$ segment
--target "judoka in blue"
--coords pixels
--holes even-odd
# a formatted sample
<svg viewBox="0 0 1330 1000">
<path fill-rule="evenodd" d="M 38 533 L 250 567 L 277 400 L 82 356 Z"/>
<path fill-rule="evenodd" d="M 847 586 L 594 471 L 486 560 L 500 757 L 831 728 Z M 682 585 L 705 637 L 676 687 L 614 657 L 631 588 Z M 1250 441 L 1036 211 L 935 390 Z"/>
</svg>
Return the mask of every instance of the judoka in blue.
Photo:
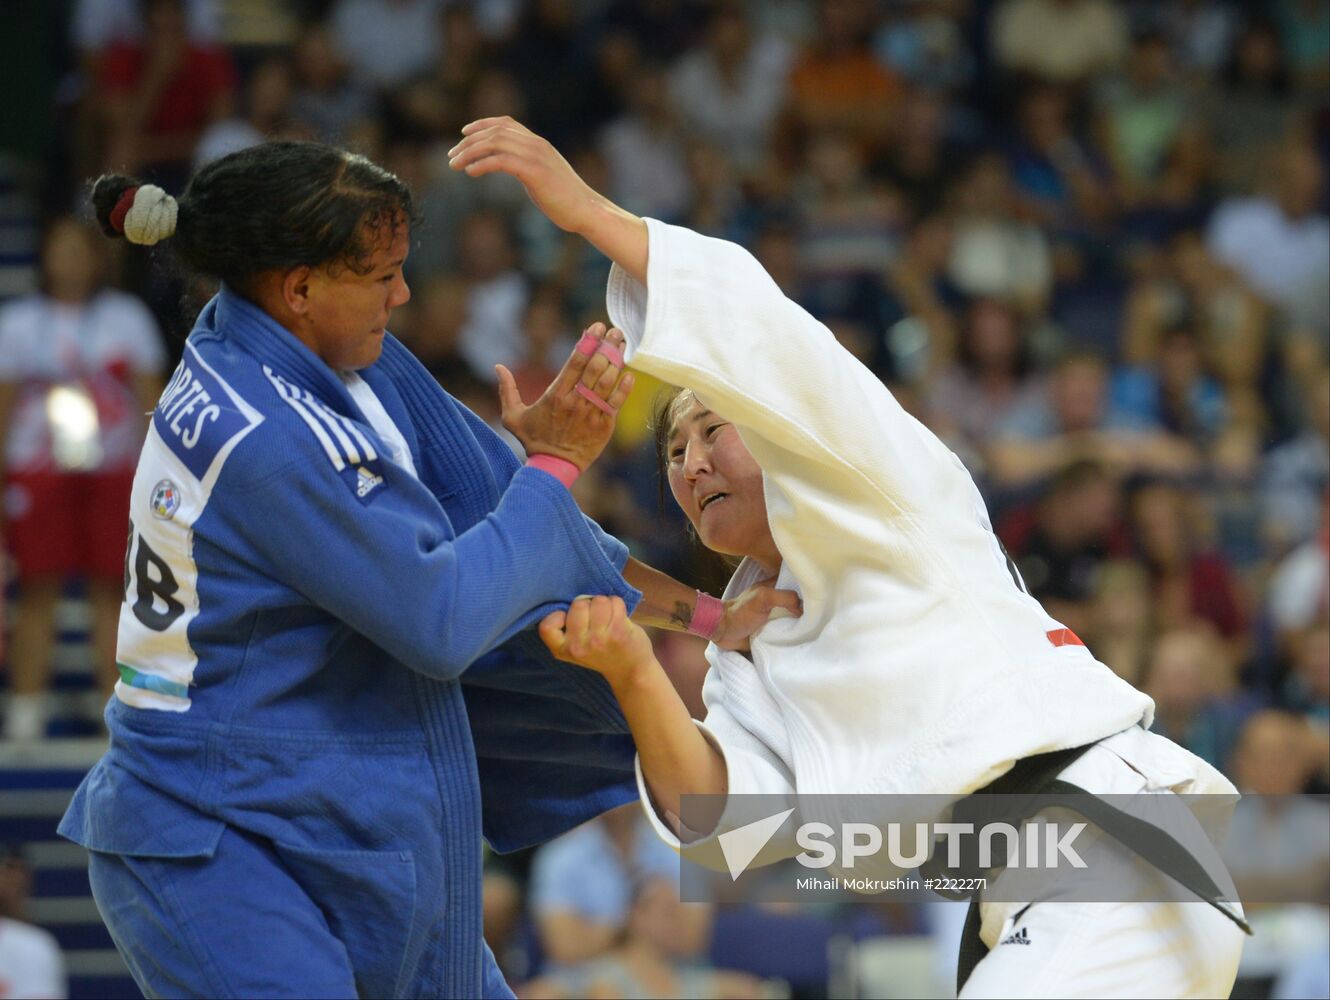
<svg viewBox="0 0 1330 1000">
<path fill-rule="evenodd" d="M 617 594 L 633 605 L 640 595 L 620 576 L 627 550 L 583 516 L 565 486 L 547 472 L 524 466 L 482 421 L 443 392 L 405 347 L 383 332 L 379 360 L 353 374 L 338 370 L 247 297 L 225 286 L 202 312 L 152 419 L 135 479 L 118 652 L 121 681 L 106 713 L 111 747 L 79 788 L 59 831 L 89 849 L 93 894 L 121 953 L 147 995 L 511 996 L 481 936 L 481 836 L 501 852 L 542 841 L 634 796 L 632 744 L 611 693 L 597 675 L 552 659 L 529 627 L 579 593 Z M 121 183 L 110 201 L 143 198 Z"/>
</svg>

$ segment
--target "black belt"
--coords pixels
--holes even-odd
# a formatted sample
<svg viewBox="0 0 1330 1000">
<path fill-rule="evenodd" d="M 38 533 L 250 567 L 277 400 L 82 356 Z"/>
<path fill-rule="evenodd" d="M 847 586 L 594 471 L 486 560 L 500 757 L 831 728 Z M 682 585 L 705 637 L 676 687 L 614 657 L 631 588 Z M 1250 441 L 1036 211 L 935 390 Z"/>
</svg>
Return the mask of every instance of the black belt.
<svg viewBox="0 0 1330 1000">
<path fill-rule="evenodd" d="M 1203 901 L 1210 903 L 1248 934 L 1253 932 L 1241 915 L 1229 906 L 1218 886 L 1192 854 L 1162 829 L 1115 808 L 1093 794 L 1057 777 L 1095 743 L 1082 746 L 1023 758 L 1004 775 L 955 804 L 952 820 L 977 823 L 1005 822 L 1017 826 L 1045 808 L 1061 807 L 1078 813 Z M 977 965 L 989 951 L 980 936 L 980 890 L 970 895 L 971 902 L 962 935 L 957 972 L 957 994 Z M 973 851 L 960 871 L 943 863 L 939 849 L 920 870 L 930 876 L 979 877 L 985 874 L 978 868 L 977 855 Z M 994 795 L 1004 796 L 1003 800 L 990 799 Z"/>
</svg>

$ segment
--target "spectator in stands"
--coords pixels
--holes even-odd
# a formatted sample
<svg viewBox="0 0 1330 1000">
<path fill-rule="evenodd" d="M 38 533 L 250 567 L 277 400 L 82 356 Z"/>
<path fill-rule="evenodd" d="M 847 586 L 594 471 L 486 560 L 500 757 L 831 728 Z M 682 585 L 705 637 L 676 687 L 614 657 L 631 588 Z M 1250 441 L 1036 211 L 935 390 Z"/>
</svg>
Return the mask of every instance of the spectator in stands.
<svg viewBox="0 0 1330 1000">
<path fill-rule="evenodd" d="M 1286 139 L 1296 118 L 1297 106 L 1292 100 L 1292 84 L 1278 29 L 1271 21 L 1256 16 L 1246 22 L 1237 36 L 1223 72 L 1209 87 L 1203 112 L 1206 125 L 1211 134 L 1216 158 L 1217 177 L 1225 189 L 1234 193 L 1248 193 L 1257 187 L 1259 161 L 1269 148 Z"/>
<path fill-rule="evenodd" d="M 1313 736 L 1317 744 L 1313 759 L 1319 762 L 1318 773 L 1323 791 L 1326 779 L 1330 774 L 1330 757 L 1327 753 L 1327 741 L 1330 737 L 1330 619 L 1322 618 L 1302 631 L 1292 642 L 1292 670 L 1285 686 L 1283 702 L 1304 716 L 1312 726 Z"/>
<path fill-rule="evenodd" d="M 937 414 L 935 429 L 948 441 L 963 443 L 968 452 L 980 454 L 997 428 L 1013 414 L 1036 403 L 1039 390 L 1032 377 L 1032 358 L 1022 319 L 1012 306 L 995 298 L 973 299 L 966 308 L 954 363 L 938 373 L 929 390 L 930 411 Z"/>
<path fill-rule="evenodd" d="M 877 60 L 869 47 L 872 7 L 861 0 L 818 0 L 818 33 L 796 60 L 789 80 L 788 124 L 797 138 L 806 137 L 810 131 L 831 128 L 848 132 L 869 156 L 885 147 L 893 127 L 894 112 L 903 91 L 900 79 Z"/>
<path fill-rule="evenodd" d="M 912 220 L 918 220 L 940 209 L 957 172 L 967 161 L 966 154 L 950 136 L 952 108 L 941 94 L 915 87 L 905 95 L 896 118 L 891 145 L 870 165 L 874 174 L 890 183 L 902 195 Z"/>
<path fill-rule="evenodd" d="M 1265 534 L 1277 552 L 1313 538 L 1319 526 L 1324 494 L 1330 483 L 1330 366 L 1323 365 L 1318 375 L 1309 381 L 1305 410 L 1304 428 L 1298 436 L 1274 449 L 1267 456 L 1261 486 Z"/>
<path fill-rule="evenodd" d="M 32 885 L 31 870 L 18 845 L 0 842 L 0 997 L 29 998 L 36 1000 L 61 1000 L 68 995 L 64 961 L 55 938 L 48 932 L 25 921 L 25 909 Z"/>
<path fill-rule="evenodd" d="M 1191 625 L 1162 631 L 1154 643 L 1144 678 L 1144 690 L 1156 702 L 1152 731 L 1171 739 L 1218 768 L 1227 767 L 1243 725 L 1258 705 L 1255 699 L 1236 688 L 1236 673 L 1225 646 L 1209 625 Z"/>
<path fill-rule="evenodd" d="M 139 43 L 148 32 L 141 0 L 76 0 L 71 19 L 71 37 L 82 58 L 91 61 L 91 79 L 97 79 L 96 68 L 105 52 L 117 43 Z M 184 4 L 188 34 L 193 41 L 205 45 L 216 45 L 220 40 L 219 0 L 185 0 Z"/>
<path fill-rule="evenodd" d="M 1218 385 L 1184 375 L 1193 365 L 1185 343 L 1173 341 L 1169 359 L 1170 381 L 1174 382 L 1173 419 L 1189 423 L 1196 429 L 1207 428 L 1210 440 L 1221 430 L 1242 428 L 1263 435 L 1266 418 L 1257 381 L 1267 356 L 1267 310 L 1230 272 L 1209 254 L 1197 229 L 1185 229 L 1171 237 L 1162 255 L 1149 261 L 1127 296 L 1120 350 L 1128 373 L 1124 378 L 1136 385 L 1118 385 L 1116 390 L 1133 395 L 1163 381 L 1164 342 L 1179 330 L 1193 330 L 1200 354 L 1199 363 Z M 1139 405 L 1131 402 L 1119 396 L 1123 405 Z M 1222 391 L 1222 408 L 1215 391 Z M 1180 380 L 1192 386 L 1183 391 Z"/>
<path fill-rule="evenodd" d="M 1241 898 L 1254 901 L 1246 905 L 1255 934 L 1244 951 L 1239 971 L 1240 979 L 1263 980 L 1250 995 L 1264 995 L 1270 979 L 1297 967 L 1306 956 L 1316 956 L 1324 948 L 1330 928 L 1330 915 L 1324 902 L 1330 889 L 1330 844 L 1327 840 L 1325 805 L 1300 796 L 1314 769 L 1316 748 L 1306 723 L 1293 714 L 1268 710 L 1255 713 L 1244 725 L 1232 762 L 1232 774 L 1244 797 L 1235 812 L 1223 846 L 1224 856 Z"/>
<path fill-rule="evenodd" d="M 295 89 L 291 99 L 291 116 L 310 130 L 318 141 L 335 144 L 344 143 L 354 126 L 374 112 L 374 105 L 369 91 L 351 80 L 347 64 L 338 51 L 332 29 L 327 22 L 314 22 L 304 27 L 296 43 L 294 53 Z"/>
<path fill-rule="evenodd" d="M 497 290 L 558 288 L 568 304 L 557 324 L 542 295 L 495 294 L 498 343 L 515 360 L 544 329 L 602 319 L 608 261 L 584 242 L 549 225 L 509 177 L 463 178 L 446 169 L 442 152 L 462 122 L 497 113 L 538 120 L 595 190 L 611 189 L 598 136 L 625 111 L 634 78 L 647 55 L 666 67 L 665 102 L 678 118 L 667 184 L 643 183 L 632 165 L 615 169 L 693 227 L 750 245 L 782 288 L 866 356 L 874 371 L 967 462 L 993 510 L 1020 503 L 1001 523 L 1011 553 L 1042 552 L 1091 623 L 1081 634 L 1100 659 L 1132 681 L 1152 658 L 1155 599 L 1148 569 L 1123 557 L 1119 530 L 1091 551 L 1108 490 L 1090 484 L 1067 499 L 1059 471 L 1077 457 L 1120 471 L 1195 472 L 1188 486 L 1215 520 L 1213 540 L 1264 616 L 1235 626 L 1231 642 L 1257 652 L 1244 666 L 1247 688 L 1312 718 L 1325 711 L 1319 650 L 1330 592 L 1326 522 L 1330 461 L 1330 377 L 1326 377 L 1325 190 L 1307 179 L 1326 164 L 1326 0 L 598 0 L 295 0 L 270 6 L 301 17 L 290 116 L 318 138 L 384 159 L 413 184 L 423 219 L 406 266 L 416 299 L 393 313 L 394 329 L 447 388 L 498 429 L 488 358 L 478 378 L 459 346 L 462 330 L 484 342 L 491 319 L 468 319 L 468 288 L 490 286 L 459 247 L 464 218 L 493 212 L 508 230 Z M 0 162 L 0 197 L 22 199 L 31 176 L 52 211 L 75 201 L 77 181 L 101 171 L 116 133 L 110 115 L 156 80 L 161 108 L 210 124 L 233 60 L 254 91 L 275 82 L 262 65 L 271 53 L 240 38 L 253 4 L 229 0 L 71 0 L 38 5 L 47 24 L 70 26 L 68 52 L 0 36 L 29 61 L 10 104 L 37 110 L 51 156 Z M 849 218 L 873 265 L 851 284 L 809 283 L 792 205 L 809 201 L 812 140 L 829 125 L 849 136 L 869 186 L 882 183 L 900 199 L 900 217 Z M 648 386 L 641 383 L 622 409 L 612 446 L 578 484 L 576 499 L 632 544 L 685 572 L 688 555 L 656 518 L 655 480 L 641 473 Z M 37 241 L 24 253 L 24 223 L 7 210 L 0 222 L 0 301 L 36 285 Z M 1066 344 L 1091 344 L 1114 368 L 1070 378 L 1040 379 Z M 13 685 L 28 667 L 34 613 L 10 614 L 16 630 L 4 671 Z M 127 161 L 157 156 L 168 138 L 145 126 L 115 149 Z M 692 666 L 688 637 L 657 638 L 657 659 Z M 173 312 L 182 296 L 151 294 L 133 273 L 128 288 Z M 142 62 L 136 84 L 108 81 L 132 57 Z M 89 524 L 113 514 L 80 498 L 75 510 Z M 1270 151 L 1290 142 L 1305 144 L 1272 170 Z M 168 46 L 146 29 L 145 12 L 167 24 Z M 110 663 L 103 629 L 93 628 L 96 661 Z M 14 357 L 0 342 L 0 370 Z"/>
<path fill-rule="evenodd" d="M 189 37 L 183 0 L 147 0 L 145 7 L 145 35 L 141 41 L 113 43 L 102 62 L 99 84 L 111 139 L 106 159 L 108 168 L 142 173 L 175 192 L 183 187 L 198 140 L 207 127 L 230 117 L 234 105 L 236 77 L 230 57 L 225 49 L 196 42 Z"/>
<path fill-rule="evenodd" d="M 406 166 L 414 175 L 413 181 L 422 220 L 407 267 L 410 280 L 423 283 L 441 271 L 461 271 L 464 265 L 460 246 L 466 218 L 477 211 L 500 214 L 510 228 L 519 226 L 529 243 L 532 232 L 543 233 L 544 218 L 530 226 L 525 220 L 537 216 L 519 185 L 504 177 L 481 178 L 469 185 L 445 167 L 438 142 L 427 137 L 402 135 L 392 145 L 396 168 Z M 521 92 L 510 75 L 495 67 L 480 72 L 469 92 L 466 115 L 508 114 L 525 106 Z M 526 264 L 541 274 L 551 266 L 537 253 Z M 549 236 L 558 245 L 557 235 Z"/>
<path fill-rule="evenodd" d="M 1206 519 L 1203 501 L 1192 491 L 1165 479 L 1139 485 L 1130 498 L 1130 518 L 1137 550 L 1150 573 L 1155 625 L 1162 629 L 1183 627 L 1195 620 L 1207 621 L 1231 647 L 1231 656 L 1240 662 L 1246 655 L 1245 610 L 1239 588 L 1227 561 L 1207 544 L 1205 529 Z"/>
<path fill-rule="evenodd" d="M 892 5 L 875 33 L 873 48 L 879 60 L 891 70 L 910 82 L 928 90 L 955 92 L 971 82 L 975 69 L 975 56 L 968 48 L 965 35 L 972 5 L 968 0 L 944 0 L 930 3 Z"/>
<path fill-rule="evenodd" d="M 601 27 L 608 34 L 627 34 L 641 51 L 650 51 L 666 62 L 676 59 L 685 51 L 695 48 L 700 41 L 712 0 L 609 0 Z"/>
<path fill-rule="evenodd" d="M 621 941 L 605 954 L 579 965 L 554 971 L 524 988 L 521 995 L 528 998 L 614 997 L 635 1000 L 664 997 L 692 1000 L 721 997 L 731 1000 L 755 1000 L 763 996 L 760 980 L 742 973 L 716 970 L 703 962 L 710 924 L 693 919 L 692 911 L 710 909 L 700 904 L 680 903 L 673 878 L 649 877 L 635 885 Z"/>
<path fill-rule="evenodd" d="M 792 54 L 786 42 L 771 34 L 755 34 L 742 4 L 730 0 L 716 4 L 710 13 L 702 44 L 684 55 L 670 71 L 670 97 L 689 134 L 701 137 L 721 148 L 741 174 L 757 174 L 764 166 L 775 120 L 785 101 L 787 81 Z"/>
<path fill-rule="evenodd" d="M 1276 566 L 1269 583 L 1267 594 L 1267 610 L 1281 648 L 1287 648 L 1290 640 L 1315 623 L 1330 619 L 1330 487 L 1322 493 L 1320 527 L 1315 537 L 1308 539 L 1282 559 Z"/>
<path fill-rule="evenodd" d="M 1071 93 L 1064 88 L 1043 83 L 1027 87 L 1016 108 L 1017 134 L 1009 149 L 1010 168 L 1020 203 L 1031 219 L 1050 229 L 1055 238 L 1073 243 L 1084 239 L 1090 230 L 1107 224 L 1117 207 L 1109 184 L 1110 172 L 1092 145 L 1079 134 L 1073 123 Z"/>
<path fill-rule="evenodd" d="M 1077 84 L 1116 68 L 1126 53 L 1128 42 L 1127 21 L 1119 5 L 1109 0 L 1004 0 L 993 17 L 991 44 L 998 65 L 1009 73 L 1023 74 L 1058 83 Z"/>
<path fill-rule="evenodd" d="M 1266 171 L 1271 183 L 1267 192 L 1253 197 L 1233 198 L 1218 206 L 1210 222 L 1207 241 L 1213 255 L 1235 270 L 1257 293 L 1274 306 L 1296 313 L 1317 308 L 1313 300 L 1324 297 L 1325 275 L 1330 268 L 1330 222 L 1322 208 L 1324 176 L 1320 160 L 1311 145 L 1296 141 L 1273 154 Z"/>
<path fill-rule="evenodd" d="M 586 15 L 573 0 L 533 0 L 522 5 L 522 11 L 503 51 L 501 65 L 514 78 L 525 97 L 528 116 L 547 125 L 551 135 L 568 136 L 574 127 L 580 132 L 597 124 L 590 113 L 596 104 L 596 77 L 585 23 Z"/>
<path fill-rule="evenodd" d="M 1113 167 L 1121 198 L 1130 207 L 1153 199 L 1172 148 L 1189 124 L 1191 110 L 1168 39 L 1160 33 L 1142 33 L 1133 43 L 1124 74 L 1108 80 L 1097 96 L 1098 124 L 1101 145 Z"/>
<path fill-rule="evenodd" d="M 704 141 L 692 141 L 687 146 L 687 164 L 691 202 L 682 217 L 686 225 L 699 231 L 725 238 L 732 238 L 742 227 L 740 219 L 743 197 L 739 178 L 732 164 L 721 149 Z"/>
<path fill-rule="evenodd" d="M 488 42 L 477 19 L 479 13 L 470 5 L 453 4 L 446 7 L 442 17 L 443 35 L 443 51 L 432 79 L 449 111 L 458 117 L 453 120 L 458 129 L 464 123 L 461 118 L 491 54 Z"/>
<path fill-rule="evenodd" d="M 1107 366 L 1096 354 L 1083 352 L 1067 354 L 1057 365 L 1035 402 L 1011 413 L 998 430 L 989 448 L 989 466 L 994 484 L 1011 488 L 1031 484 L 1078 457 L 1102 461 L 1122 473 L 1145 472 L 1181 475 L 1197 469 L 1198 457 L 1189 444 L 1134 416 L 1111 409 L 1107 388 Z"/>
<path fill-rule="evenodd" d="M 490 384 L 495 381 L 494 364 L 515 365 L 523 355 L 522 316 L 529 298 L 528 281 L 518 268 L 518 259 L 510 223 L 495 211 L 480 211 L 469 215 L 462 223 L 459 244 L 462 273 L 468 284 L 466 323 L 461 332 L 459 348 L 470 364 L 473 374 Z"/>
<path fill-rule="evenodd" d="M 360 84 L 379 89 L 386 89 L 403 83 L 430 70 L 440 55 L 438 20 L 444 0 L 337 0 L 332 9 L 330 22 L 339 52 Z"/>
<path fill-rule="evenodd" d="M 1102 568 L 1112 558 L 1123 554 L 1121 523 L 1122 498 L 1120 485 L 1102 466 L 1088 461 L 1077 461 L 1060 470 L 1029 516 L 1014 515 L 1003 524 L 1003 538 L 1030 593 L 1058 620 L 1082 636 L 1091 632 L 1094 594 Z"/>
<path fill-rule="evenodd" d="M 608 165 L 613 197 L 636 212 L 662 219 L 679 219 L 686 210 L 692 197 L 687 161 L 687 144 L 681 122 L 670 99 L 666 74 L 659 65 L 644 65 L 636 71 L 629 85 L 626 111 L 606 126 L 599 138 L 599 145 Z"/>
<path fill-rule="evenodd" d="M 808 138 L 806 168 L 800 179 L 795 205 L 799 221 L 799 255 L 808 286 L 811 310 L 819 315 L 870 321 L 877 277 L 896 255 L 906 219 L 904 207 L 894 191 L 869 177 L 864 152 L 849 131 L 827 127 L 813 132 Z"/>
<path fill-rule="evenodd" d="M 1205 362 L 1197 332 L 1188 324 L 1182 323 L 1163 332 L 1159 340 L 1157 354 L 1150 363 L 1122 368 L 1114 373 L 1110 393 L 1112 407 L 1137 418 L 1143 423 L 1161 427 L 1205 452 L 1228 424 L 1229 415 L 1222 387 L 1205 369 Z"/>
<path fill-rule="evenodd" d="M 296 122 L 292 113 L 293 80 L 291 63 L 285 58 L 273 57 L 263 61 L 251 73 L 245 85 L 240 116 L 214 123 L 203 133 L 194 152 L 195 169 L 212 160 L 271 139 L 316 139 L 313 130 Z"/>
<path fill-rule="evenodd" d="M 1303 91 L 1324 103 L 1326 86 L 1330 81 L 1330 10 L 1317 0 L 1275 0 L 1273 7 L 1282 31 L 1289 65 Z"/>
<path fill-rule="evenodd" d="M 954 235 L 947 276 L 959 291 L 973 297 L 990 297 L 1012 303 L 1028 317 L 1042 313 L 1052 291 L 1053 262 L 1047 234 L 1025 218 L 1019 206 L 1006 160 L 998 154 L 982 155 L 957 177 L 948 194 L 953 217 Z"/>
<path fill-rule="evenodd" d="M 957 314 L 964 299 L 948 278 L 946 271 L 953 242 L 953 228 L 947 215 L 939 214 L 918 221 L 908 232 L 904 243 L 887 266 L 877 290 L 877 325 L 882 333 L 867 363 L 886 381 L 925 383 L 953 362 L 957 349 Z"/>
<path fill-rule="evenodd" d="M 468 284 L 460 275 L 444 272 L 429 279 L 416 294 L 418 312 L 413 329 L 396 331 L 413 352 L 441 385 L 458 398 L 481 393 L 490 395 L 489 383 L 477 378 L 459 347 L 460 339 L 467 320 Z"/>
<path fill-rule="evenodd" d="M 551 968 L 567 968 L 608 953 L 622 937 L 628 925 L 635 887 L 653 878 L 677 881 L 678 857 L 653 834 L 635 802 L 610 812 L 539 848 L 533 861 L 529 899 L 542 951 Z M 692 939 L 706 941 L 711 917 L 709 906 L 685 907 L 680 915 Z"/>
<path fill-rule="evenodd" d="M 107 288 L 105 245 L 86 225 L 66 217 L 50 225 L 43 242 L 41 291 L 0 307 L 0 472 L 5 491 L 6 539 L 17 565 L 20 586 L 9 666 L 11 691 L 4 732 L 10 739 L 29 740 L 43 735 L 49 711 L 46 694 L 53 649 L 56 607 L 63 586 L 73 577 L 84 581 L 92 613 L 92 662 L 98 687 L 108 694 L 116 678 L 116 632 L 122 596 L 123 557 L 133 471 L 146 426 L 143 414 L 152 409 L 160 389 L 165 357 L 157 323 L 139 298 Z"/>
<path fill-rule="evenodd" d="M 1083 636 L 1096 657 L 1129 683 L 1139 686 L 1153 638 L 1152 601 L 1149 575 L 1145 567 L 1134 560 L 1116 559 L 1103 564 L 1096 574 L 1090 626 Z"/>
<path fill-rule="evenodd" d="M 1166 4 L 1151 3 L 1138 5 L 1137 16 L 1145 15 L 1149 28 L 1165 33 L 1184 70 L 1194 80 L 1203 80 L 1219 71 L 1227 55 L 1235 32 L 1240 22 L 1237 5 L 1229 0 L 1174 0 Z"/>
<path fill-rule="evenodd" d="M 555 285 L 545 285 L 534 290 L 526 306 L 521 325 L 524 338 L 523 352 L 517 364 L 511 367 L 519 392 L 525 401 L 537 400 L 557 375 L 561 362 L 573 345 L 573 322 L 567 311 L 561 292 Z"/>
</svg>

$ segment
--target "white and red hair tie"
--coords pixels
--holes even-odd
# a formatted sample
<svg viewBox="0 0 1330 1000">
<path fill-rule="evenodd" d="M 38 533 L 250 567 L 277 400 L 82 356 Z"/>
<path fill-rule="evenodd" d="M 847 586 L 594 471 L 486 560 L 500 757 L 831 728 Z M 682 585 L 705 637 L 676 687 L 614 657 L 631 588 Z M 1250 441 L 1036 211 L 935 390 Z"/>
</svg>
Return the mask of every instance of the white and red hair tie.
<svg viewBox="0 0 1330 1000">
<path fill-rule="evenodd" d="M 110 214 L 110 223 L 113 229 L 122 233 L 130 242 L 141 245 L 152 246 L 175 233 L 179 205 L 175 198 L 156 185 L 149 184 L 129 188 L 123 193 Z"/>
</svg>

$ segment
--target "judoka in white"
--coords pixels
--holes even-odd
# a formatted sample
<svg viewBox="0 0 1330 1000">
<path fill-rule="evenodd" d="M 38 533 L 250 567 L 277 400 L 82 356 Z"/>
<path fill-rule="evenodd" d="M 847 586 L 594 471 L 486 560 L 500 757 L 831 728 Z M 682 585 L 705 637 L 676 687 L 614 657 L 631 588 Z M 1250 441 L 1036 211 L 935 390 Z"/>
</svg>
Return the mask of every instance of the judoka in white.
<svg viewBox="0 0 1330 1000">
<path fill-rule="evenodd" d="M 451 154 L 452 167 L 475 177 L 499 170 L 516 176 L 552 222 L 587 239 L 614 261 L 608 289 L 609 317 L 624 333 L 631 366 L 689 390 L 671 407 L 667 452 L 670 489 L 707 547 L 744 558 L 727 588 L 727 598 L 767 576 L 802 595 L 803 615 L 771 620 L 752 641 L 750 655 L 707 648 L 706 723 L 694 723 L 652 654 L 649 638 L 612 598 L 581 599 L 543 623 L 541 636 L 556 654 L 605 674 L 619 699 L 639 747 L 639 783 L 648 816 L 661 837 L 676 847 L 681 795 L 970 793 L 1032 755 L 1096 743 L 1060 776 L 1092 793 L 1236 793 L 1219 771 L 1149 730 L 1154 703 L 1107 668 L 1017 584 L 991 528 L 983 501 L 962 463 L 817 321 L 785 296 L 750 254 L 738 246 L 627 213 L 587 187 L 548 143 L 509 118 L 472 122 Z M 961 996 L 1229 996 L 1241 951 L 1242 931 L 1207 903 L 1053 903 L 983 903 L 981 937 L 991 950 L 967 981 Z M 1002 947 L 1014 935 L 1028 946 Z"/>
</svg>

